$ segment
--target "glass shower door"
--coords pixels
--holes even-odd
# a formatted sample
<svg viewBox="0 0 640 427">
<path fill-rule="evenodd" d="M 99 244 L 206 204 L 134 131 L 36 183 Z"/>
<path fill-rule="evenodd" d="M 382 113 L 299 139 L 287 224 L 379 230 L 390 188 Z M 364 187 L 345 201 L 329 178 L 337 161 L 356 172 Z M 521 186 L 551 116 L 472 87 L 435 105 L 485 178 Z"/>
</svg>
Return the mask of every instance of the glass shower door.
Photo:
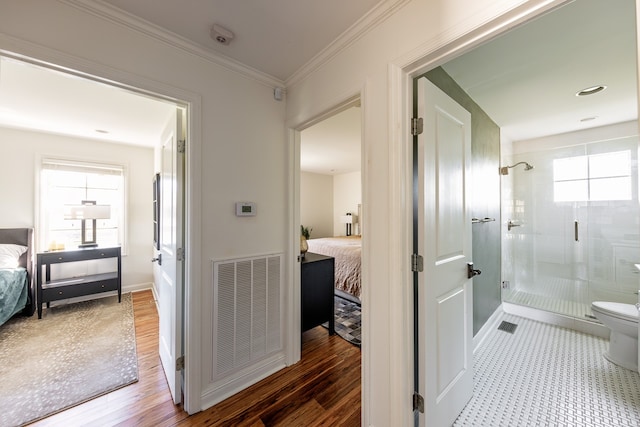
<svg viewBox="0 0 640 427">
<path fill-rule="evenodd" d="M 638 275 L 633 265 L 640 262 L 640 208 L 638 202 L 638 137 L 630 137 L 514 155 L 512 162 L 526 161 L 535 166 L 531 171 L 516 169 L 511 173 L 503 194 L 504 251 L 503 264 L 503 294 L 504 301 L 583 319 L 592 317 L 591 302 L 598 300 L 633 303 L 636 299 Z M 509 227 L 509 221 L 516 226 Z"/>
<path fill-rule="evenodd" d="M 548 261 L 556 264 L 555 270 L 546 271 L 545 278 L 546 282 L 552 285 L 551 297 L 554 302 L 548 310 L 574 317 L 583 317 L 590 313 L 588 268 L 589 248 L 588 242 L 589 230 L 588 182 L 589 168 L 585 145 L 573 147 L 554 150 L 550 153 L 551 175 L 549 179 L 552 184 L 551 197 L 551 204 L 548 208 L 553 217 L 551 221 L 557 222 L 557 227 L 553 234 L 560 237 L 562 253 L 552 253 L 555 259 Z"/>
<path fill-rule="evenodd" d="M 588 250 L 589 304 L 595 300 L 635 303 L 638 289 L 638 274 L 633 264 L 640 263 L 640 206 L 638 202 L 638 137 L 630 137 L 587 145 L 587 154 L 590 160 L 590 185 Z"/>
</svg>

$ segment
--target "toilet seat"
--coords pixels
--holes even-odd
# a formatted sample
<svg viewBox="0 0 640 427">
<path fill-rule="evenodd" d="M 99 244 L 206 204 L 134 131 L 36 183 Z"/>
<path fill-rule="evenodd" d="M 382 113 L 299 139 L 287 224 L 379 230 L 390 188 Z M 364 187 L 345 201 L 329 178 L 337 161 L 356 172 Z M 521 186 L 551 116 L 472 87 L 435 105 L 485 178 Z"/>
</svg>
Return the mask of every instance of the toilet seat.
<svg viewBox="0 0 640 427">
<path fill-rule="evenodd" d="M 623 303 L 597 301 L 592 303 L 592 308 L 603 313 L 620 319 L 638 323 L 640 318 L 638 310 L 635 305 Z"/>
</svg>

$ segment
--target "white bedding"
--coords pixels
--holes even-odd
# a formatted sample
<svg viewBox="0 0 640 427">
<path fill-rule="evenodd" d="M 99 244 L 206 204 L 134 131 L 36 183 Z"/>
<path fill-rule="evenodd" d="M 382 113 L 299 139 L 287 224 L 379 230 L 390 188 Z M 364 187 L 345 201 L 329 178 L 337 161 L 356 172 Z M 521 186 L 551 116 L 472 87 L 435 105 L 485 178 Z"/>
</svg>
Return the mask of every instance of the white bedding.
<svg viewBox="0 0 640 427">
<path fill-rule="evenodd" d="M 348 293 L 360 299 L 361 291 L 361 236 L 341 236 L 339 237 L 308 239 L 309 252 L 335 257 L 335 288 Z"/>
</svg>

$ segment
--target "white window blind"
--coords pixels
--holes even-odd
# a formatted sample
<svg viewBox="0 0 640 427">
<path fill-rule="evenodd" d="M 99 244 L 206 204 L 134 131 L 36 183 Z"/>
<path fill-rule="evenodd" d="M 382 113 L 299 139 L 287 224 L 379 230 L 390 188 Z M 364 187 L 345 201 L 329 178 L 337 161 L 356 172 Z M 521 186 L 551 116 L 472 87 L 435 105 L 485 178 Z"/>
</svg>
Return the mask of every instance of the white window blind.
<svg viewBox="0 0 640 427">
<path fill-rule="evenodd" d="M 98 219 L 96 225 L 97 241 L 100 246 L 111 246 L 120 245 L 124 254 L 126 250 L 124 245 L 125 241 L 125 166 L 47 158 L 42 160 L 41 169 L 40 213 L 41 233 L 41 249 L 74 249 L 81 243 L 81 220 L 69 220 L 64 218 L 65 206 L 77 205 L 86 200 L 94 201 L 97 205 L 110 205 L 110 219 Z"/>
</svg>

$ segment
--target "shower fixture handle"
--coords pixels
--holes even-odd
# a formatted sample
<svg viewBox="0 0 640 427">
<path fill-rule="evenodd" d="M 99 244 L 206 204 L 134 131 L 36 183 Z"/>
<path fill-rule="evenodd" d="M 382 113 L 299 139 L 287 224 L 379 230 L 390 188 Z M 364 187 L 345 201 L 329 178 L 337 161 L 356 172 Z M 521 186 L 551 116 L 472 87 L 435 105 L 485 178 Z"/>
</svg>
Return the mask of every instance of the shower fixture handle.
<svg viewBox="0 0 640 427">
<path fill-rule="evenodd" d="M 474 265 L 472 262 L 468 262 L 467 265 L 467 270 L 468 278 L 473 278 L 473 277 L 481 274 L 481 270 L 476 269 L 472 268 L 475 266 Z"/>
</svg>

